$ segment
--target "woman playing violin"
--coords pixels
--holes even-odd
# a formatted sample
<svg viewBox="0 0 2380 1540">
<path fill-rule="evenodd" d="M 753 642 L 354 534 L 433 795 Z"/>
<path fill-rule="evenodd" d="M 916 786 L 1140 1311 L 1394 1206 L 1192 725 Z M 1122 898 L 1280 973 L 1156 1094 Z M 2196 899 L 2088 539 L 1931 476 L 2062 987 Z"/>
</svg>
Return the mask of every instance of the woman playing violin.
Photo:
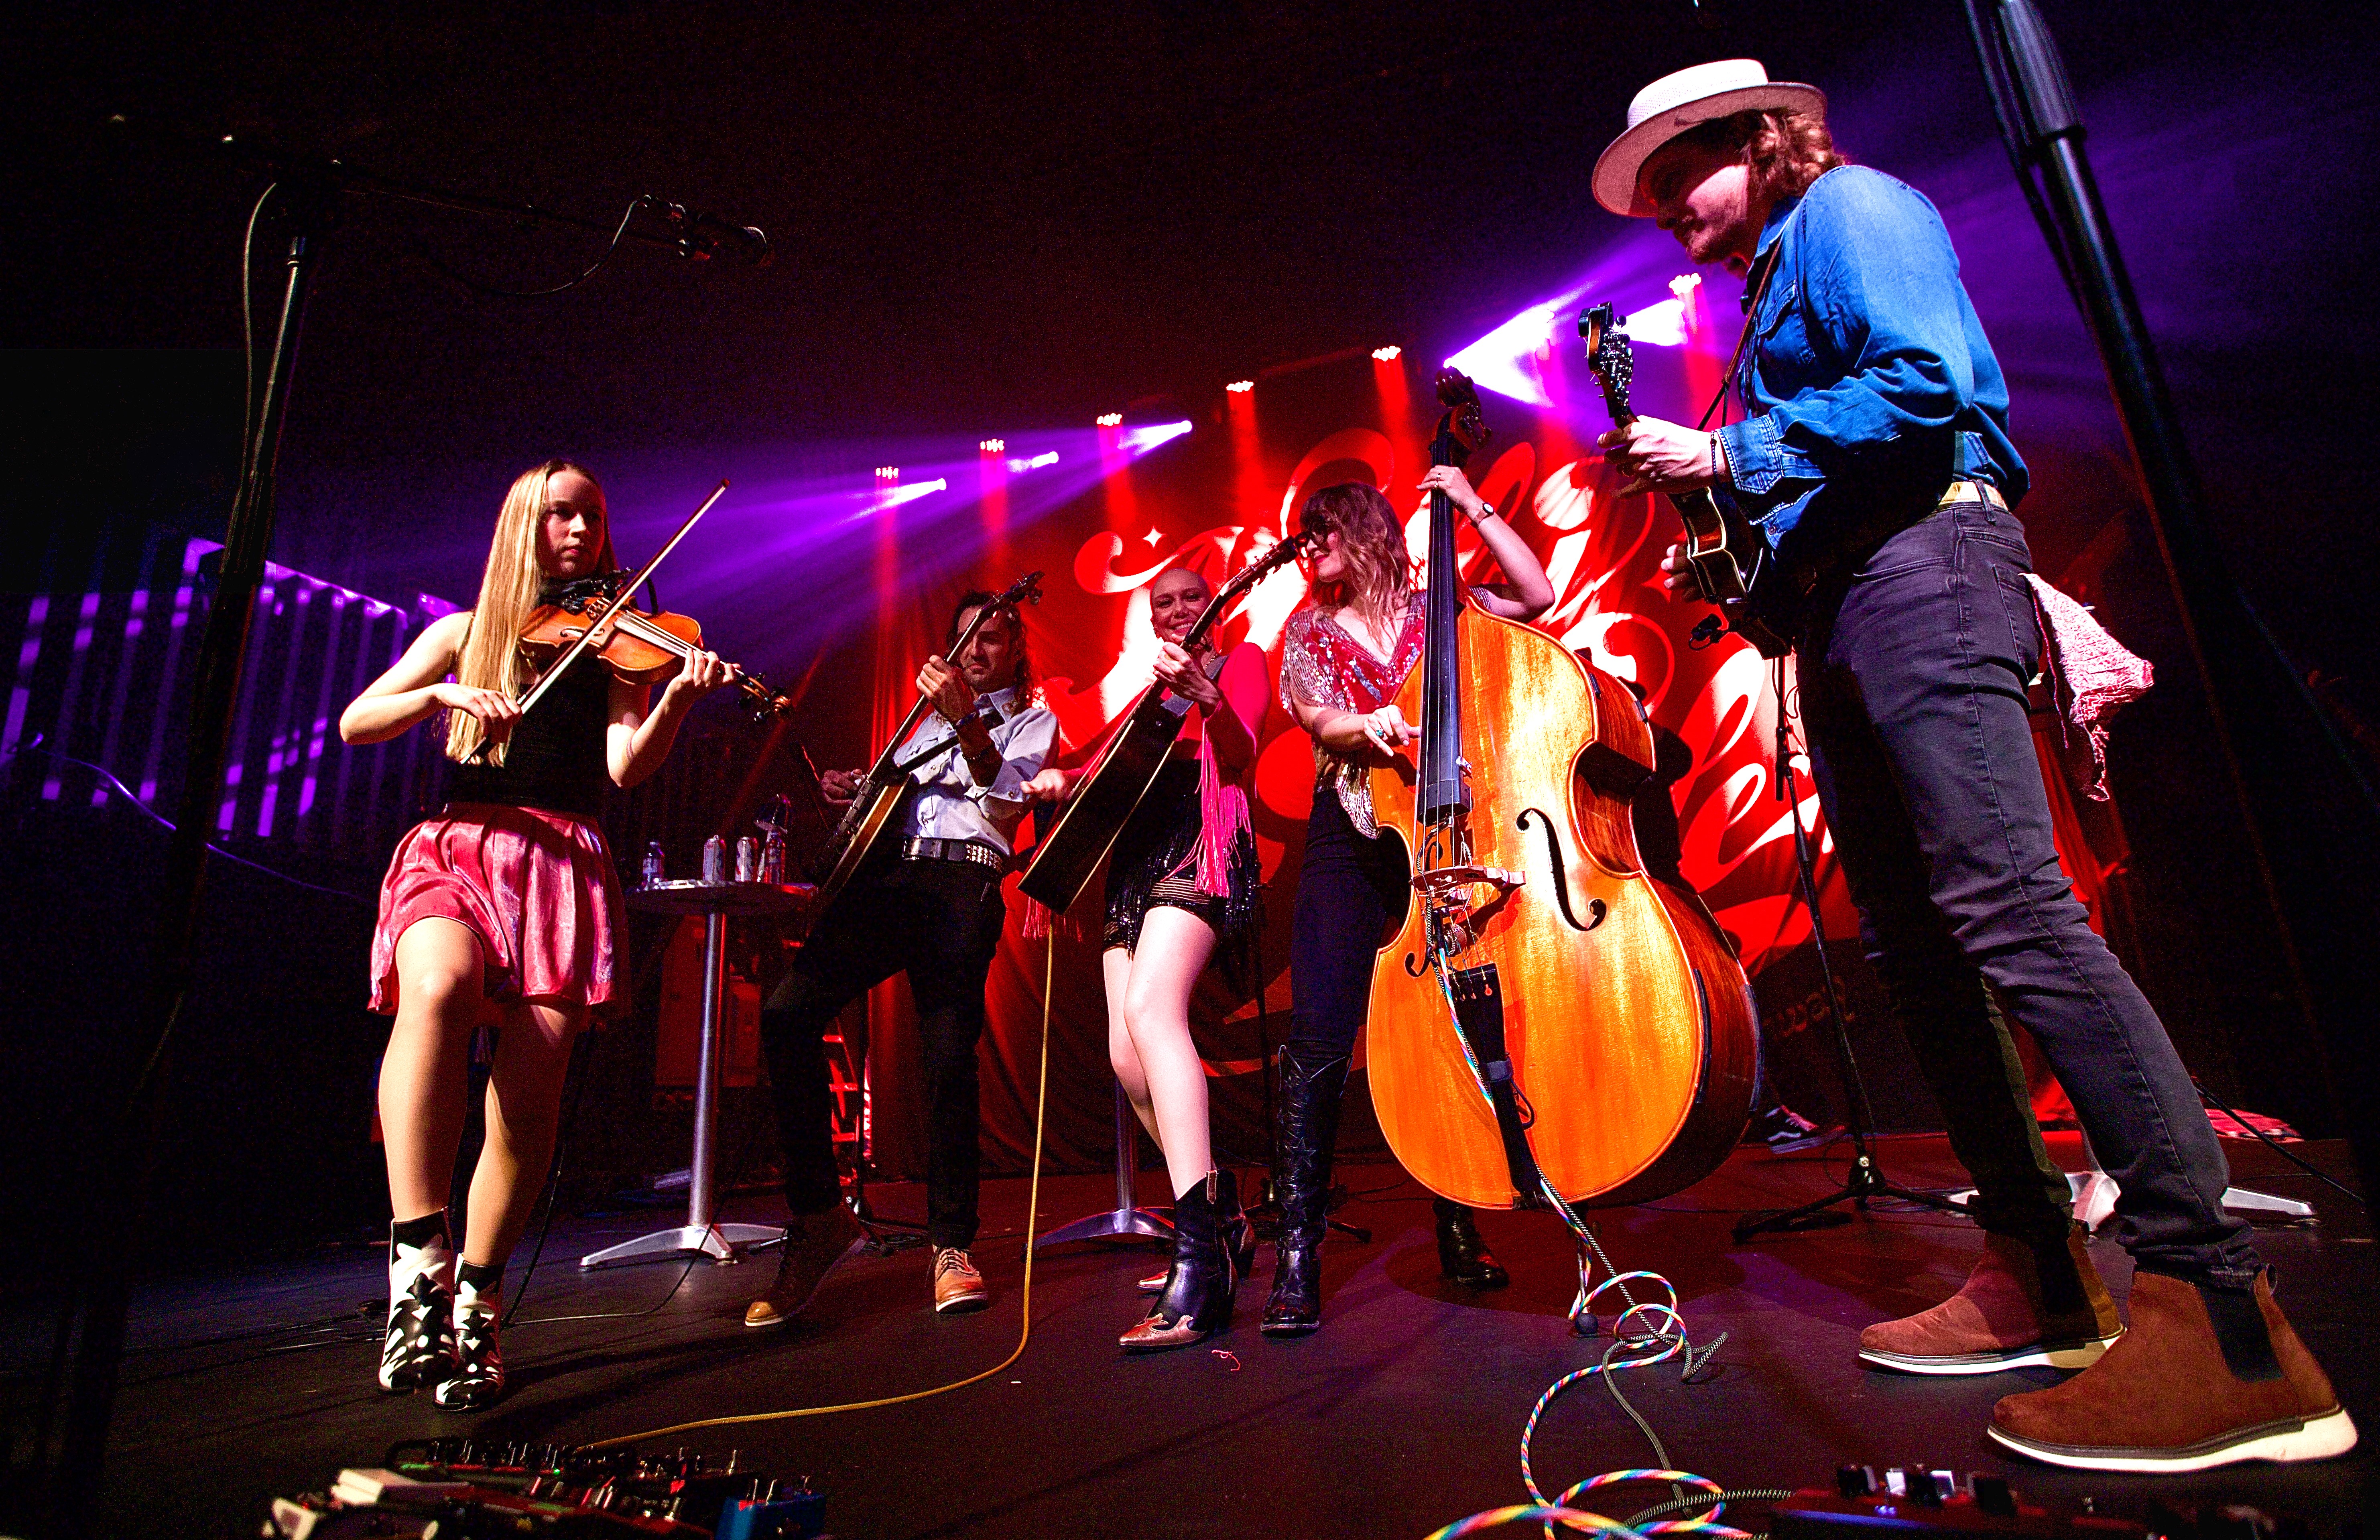
<svg viewBox="0 0 2380 1540">
<path fill-rule="evenodd" d="M 1149 586 L 1149 617 L 1159 643 L 1156 680 L 1193 704 L 1165 770 L 1120 832 L 1109 861 L 1102 958 L 1113 1070 L 1131 1105 L 1163 1153 L 1174 1199 L 1174 1257 L 1149 1314 L 1119 1340 L 1127 1352 L 1155 1351 L 1194 1344 L 1228 1324 L 1235 1281 L 1253 1258 L 1254 1233 L 1241 1209 L 1234 1175 L 1213 1168 L 1205 1068 L 1192 1037 L 1189 1013 L 1192 989 L 1219 946 L 1252 936 L 1260 873 L 1245 789 L 1267 712 L 1270 680 L 1261 648 L 1246 642 L 1221 656 L 1203 648 L 1194 655 L 1181 646 L 1213 596 L 1205 577 L 1179 566 L 1161 573 Z M 1051 768 L 1027 783 L 1026 790 L 1048 799 L 1064 795 L 1077 773 Z"/>
<path fill-rule="evenodd" d="M 461 1411 L 491 1405 L 504 1388 L 497 1330 L 503 1267 L 549 1169 L 571 1045 L 591 1015 L 625 1006 L 614 957 L 623 901 L 598 820 L 605 782 L 629 788 L 661 767 L 689 706 L 735 673 L 713 654 L 695 649 L 653 707 L 649 687 L 624 683 L 594 655 L 579 655 L 528 714 L 514 703 L 531 682 L 516 639 L 546 590 L 614 567 L 602 489 L 581 466 L 555 458 L 521 474 L 502 503 L 476 608 L 438 619 L 341 716 L 346 743 L 382 743 L 444 711 L 447 758 L 456 762 L 446 806 L 400 840 L 382 886 L 371 955 L 371 1009 L 395 1016 L 378 1086 L 393 1211 L 389 1311 L 377 1383 L 392 1394 L 430 1387 L 438 1407 Z M 486 1100 L 487 1139 L 472 1178 L 463 1248 L 455 1253 L 444 1213 L 464 1122 L 470 1039 L 484 1017 L 495 1022 L 494 1057 Z"/>
<path fill-rule="evenodd" d="M 1387 497 L 1370 484 L 1346 483 L 1314 491 L 1301 510 L 1301 527 L 1322 543 L 1307 563 L 1312 601 L 1292 616 L 1284 636 L 1281 701 L 1314 740 L 1318 777 L 1296 897 L 1292 942 L 1293 1025 L 1281 1054 L 1272 1176 L 1274 1194 L 1282 1210 L 1275 1273 L 1261 1328 L 1269 1336 L 1303 1335 L 1321 1324 L 1318 1259 L 1341 1098 L 1356 1036 L 1366 1018 L 1374 955 L 1402 915 L 1408 895 L 1408 866 L 1395 841 L 1378 834 L 1371 806 L 1369 772 L 1417 735 L 1393 701 L 1424 650 L 1424 610 L 1402 527 Z M 1504 573 L 1507 584 L 1471 588 L 1472 601 L 1500 617 L 1530 621 L 1551 606 L 1554 592 L 1535 553 L 1453 467 L 1433 467 L 1420 487 L 1445 491 Z M 1469 1209 L 1440 1198 L 1436 1207 L 1439 1254 L 1446 1276 L 1472 1287 L 1500 1287 L 1509 1279 L 1483 1243 Z"/>
</svg>

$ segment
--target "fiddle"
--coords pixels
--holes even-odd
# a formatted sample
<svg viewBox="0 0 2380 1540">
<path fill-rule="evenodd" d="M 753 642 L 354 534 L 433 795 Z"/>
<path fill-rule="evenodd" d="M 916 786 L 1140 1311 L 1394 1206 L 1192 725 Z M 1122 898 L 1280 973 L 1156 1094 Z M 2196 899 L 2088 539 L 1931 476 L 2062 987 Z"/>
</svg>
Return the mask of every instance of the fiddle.
<svg viewBox="0 0 2380 1540">
<path fill-rule="evenodd" d="M 619 604 L 586 649 L 596 654 L 614 677 L 632 685 L 650 685 L 670 675 L 694 652 L 705 649 L 700 625 L 692 616 L 663 611 L 647 612 L 629 604 Z M 530 613 L 517 641 L 523 652 L 541 672 L 562 652 L 577 645 L 617 599 L 626 574 L 612 572 L 565 584 L 551 603 L 541 604 Z M 739 669 L 731 679 L 745 695 L 757 721 L 791 710 L 794 702 L 753 674 Z"/>
</svg>

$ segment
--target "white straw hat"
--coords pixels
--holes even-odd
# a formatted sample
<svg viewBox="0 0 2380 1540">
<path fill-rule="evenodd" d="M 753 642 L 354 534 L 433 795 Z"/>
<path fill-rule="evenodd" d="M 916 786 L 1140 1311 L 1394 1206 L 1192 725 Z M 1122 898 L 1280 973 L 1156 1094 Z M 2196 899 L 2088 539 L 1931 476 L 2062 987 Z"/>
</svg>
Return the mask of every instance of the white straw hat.
<svg viewBox="0 0 2380 1540">
<path fill-rule="evenodd" d="M 1769 81 L 1763 66 L 1754 59 L 1737 59 L 1705 63 L 1659 79 L 1639 91 L 1627 110 L 1627 127 L 1598 158 L 1592 177 L 1593 195 L 1605 209 L 1626 216 L 1649 217 L 1655 211 L 1638 196 L 1636 183 L 1643 163 L 1671 139 L 1700 125 L 1745 111 L 1774 110 L 1824 114 L 1827 99 L 1818 89 L 1806 84 Z"/>
</svg>

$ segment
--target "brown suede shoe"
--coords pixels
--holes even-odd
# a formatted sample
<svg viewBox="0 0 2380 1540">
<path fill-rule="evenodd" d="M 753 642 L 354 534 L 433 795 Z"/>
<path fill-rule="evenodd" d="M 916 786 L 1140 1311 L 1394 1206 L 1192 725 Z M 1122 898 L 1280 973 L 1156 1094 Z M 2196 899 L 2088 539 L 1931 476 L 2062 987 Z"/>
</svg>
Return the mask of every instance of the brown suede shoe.
<svg viewBox="0 0 2380 1540">
<path fill-rule="evenodd" d="M 806 1307 L 832 1270 L 865 1245 L 866 1236 L 850 1212 L 839 1204 L 833 1208 L 815 1215 L 796 1216 L 789 1220 L 776 1279 L 767 1293 L 748 1305 L 743 1320 L 747 1328 L 780 1328 Z"/>
<path fill-rule="evenodd" d="M 1985 1253 L 1957 1294 L 1926 1311 L 1900 1319 L 1870 1325 L 1861 1332 L 1859 1358 L 1865 1363 L 1905 1372 L 1944 1375 L 1985 1374 L 2028 1365 L 2082 1369 L 2099 1358 L 2122 1331 L 2117 1310 L 2085 1250 L 2082 1228 L 2070 1228 L 2065 1245 L 2043 1256 L 2022 1240 L 1986 1233 Z"/>
<path fill-rule="evenodd" d="M 2058 1465 L 2110 1471 L 2177 1473 L 2253 1460 L 2293 1461 L 2326 1458 L 2353 1449 L 2358 1436 L 2329 1382 L 2273 1301 L 2268 1274 L 2258 1279 L 2251 1295 L 2218 1296 L 2213 1304 L 2223 1316 L 2219 1326 L 2204 1292 L 2189 1282 L 2140 1271 L 2131 1295 L 2131 1329 L 2095 1366 L 2060 1385 L 2000 1400 L 1988 1436 L 2009 1449 Z"/>
<path fill-rule="evenodd" d="M 932 1274 L 933 1311 L 943 1315 L 980 1310 L 990 1303 L 990 1292 L 966 1251 L 957 1248 L 940 1248 L 935 1251 Z"/>
</svg>

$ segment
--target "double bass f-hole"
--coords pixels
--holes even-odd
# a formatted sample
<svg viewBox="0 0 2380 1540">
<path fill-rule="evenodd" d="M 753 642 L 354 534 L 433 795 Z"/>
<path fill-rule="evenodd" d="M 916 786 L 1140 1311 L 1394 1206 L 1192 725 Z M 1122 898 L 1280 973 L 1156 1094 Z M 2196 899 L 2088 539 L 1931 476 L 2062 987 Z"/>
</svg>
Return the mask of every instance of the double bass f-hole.
<svg viewBox="0 0 2380 1540">
<path fill-rule="evenodd" d="M 1532 806 L 1524 809 L 1516 818 L 1516 828 L 1526 833 L 1534 821 L 1543 833 L 1556 903 L 1566 923 L 1581 932 L 1592 930 L 1601 924 L 1609 910 L 1601 899 L 1589 900 L 1586 917 L 1583 922 L 1572 906 L 1567 886 L 1566 857 L 1552 820 L 1541 809 Z"/>
</svg>

